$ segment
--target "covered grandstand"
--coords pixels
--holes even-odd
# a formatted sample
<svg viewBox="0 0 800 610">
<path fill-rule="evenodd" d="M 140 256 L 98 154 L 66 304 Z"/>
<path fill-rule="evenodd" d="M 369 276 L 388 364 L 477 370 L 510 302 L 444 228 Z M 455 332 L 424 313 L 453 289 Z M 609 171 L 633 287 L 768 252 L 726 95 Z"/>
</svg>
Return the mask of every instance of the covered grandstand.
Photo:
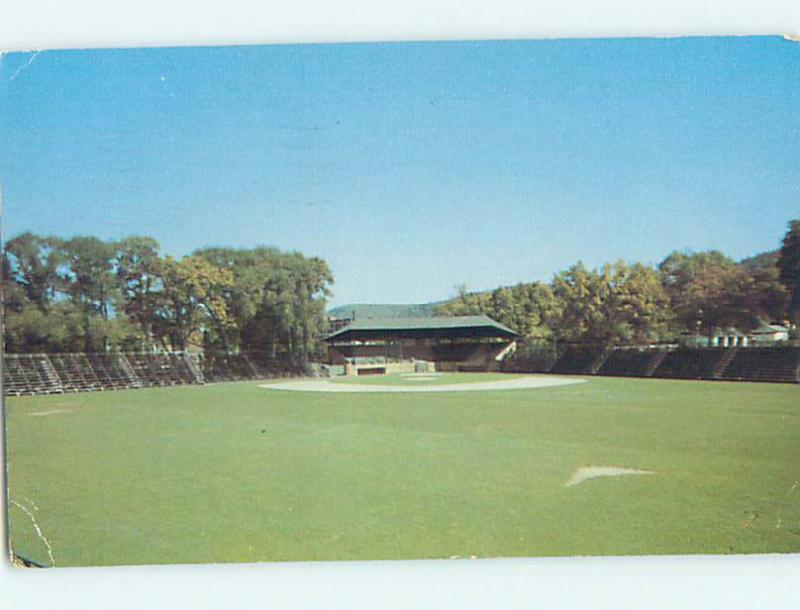
<svg viewBox="0 0 800 610">
<path fill-rule="evenodd" d="M 500 363 L 515 347 L 518 336 L 516 332 L 485 315 L 401 318 L 367 318 L 355 320 L 326 337 L 330 364 L 337 365 L 356 362 L 360 359 L 381 359 L 386 362 L 421 361 L 434 362 L 438 370 L 493 370 L 498 368 Z"/>
</svg>

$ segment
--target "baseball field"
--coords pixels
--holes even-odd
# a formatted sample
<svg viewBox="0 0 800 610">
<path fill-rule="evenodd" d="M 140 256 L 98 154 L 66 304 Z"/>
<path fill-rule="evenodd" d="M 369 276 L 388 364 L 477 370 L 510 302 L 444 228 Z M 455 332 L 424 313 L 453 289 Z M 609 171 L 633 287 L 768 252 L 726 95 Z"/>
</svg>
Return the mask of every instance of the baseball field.
<svg viewBox="0 0 800 610">
<path fill-rule="evenodd" d="M 521 387 L 518 376 L 483 374 L 423 374 L 336 381 L 232 383 L 5 399 L 10 549 L 25 560 L 48 566 L 321 560 L 501 557 L 529 556 L 800 552 L 800 388 L 794 385 L 642 379 L 559 377 L 560 385 L 541 384 L 554 377 L 530 376 L 530 387 Z M 340 387 L 340 391 L 316 391 L 315 383 Z M 367 385 L 373 392 L 342 391 Z"/>
</svg>

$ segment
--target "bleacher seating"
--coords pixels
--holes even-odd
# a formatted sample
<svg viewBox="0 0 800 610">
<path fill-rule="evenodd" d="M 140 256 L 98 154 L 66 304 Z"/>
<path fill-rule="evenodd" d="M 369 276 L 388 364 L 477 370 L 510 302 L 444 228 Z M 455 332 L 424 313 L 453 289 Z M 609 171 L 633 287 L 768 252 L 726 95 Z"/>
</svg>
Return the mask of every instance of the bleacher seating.
<svg viewBox="0 0 800 610">
<path fill-rule="evenodd" d="M 660 358 L 664 354 L 660 350 L 627 348 L 613 349 L 597 372 L 597 375 L 608 376 L 618 376 L 643 377 L 652 375 L 652 368 L 656 360 Z"/>
<path fill-rule="evenodd" d="M 6 354 L 3 359 L 3 390 L 6 395 L 23 395 L 118 389 L 277 378 L 315 374 L 309 366 L 274 357 L 264 352 L 244 352 L 234 355 L 177 353 L 153 353 L 28 354 Z M 525 359 L 519 364 L 512 360 L 502 370 L 522 372 L 547 372 L 568 374 L 622 376 L 652 376 L 662 378 L 743 380 L 799 383 L 800 379 L 800 347 L 740 347 L 731 349 L 713 348 L 678 348 L 670 351 L 620 348 L 607 352 L 596 347 L 566 346 L 551 367 L 552 358 Z M 484 357 L 485 347 L 479 344 L 454 344 L 442 347 L 451 350 L 443 354 L 463 363 L 473 357 Z"/>
<path fill-rule="evenodd" d="M 90 353 L 85 356 L 105 389 L 116 389 L 137 388 L 142 386 L 141 382 L 124 354 L 114 353 Z"/>
<path fill-rule="evenodd" d="M 655 370 L 651 376 L 661 378 L 700 379 L 714 379 L 723 360 L 729 353 L 728 349 L 714 348 L 679 348 L 666 354 L 663 360 Z"/>
<path fill-rule="evenodd" d="M 98 377 L 86 354 L 80 353 L 58 353 L 50 355 L 49 359 L 61 382 L 62 387 L 65 392 L 90 391 L 104 389 L 104 384 Z"/>
<path fill-rule="evenodd" d="M 237 354 L 208 354 L 203 357 L 201 361 L 202 372 L 206 381 L 212 382 L 237 381 L 251 379 L 259 379 L 265 377 L 263 371 L 259 370 L 246 354 L 241 353 Z"/>
<path fill-rule="evenodd" d="M 780 347 L 754 347 L 737 350 L 733 358 L 726 368 L 722 375 L 722 379 L 735 380 L 786 382 L 799 382 L 798 373 L 800 369 L 800 348 Z"/>
<path fill-rule="evenodd" d="M 156 354 L 137 353 L 125 355 L 142 386 L 151 387 L 202 383 L 198 376 L 183 353 L 162 353 Z"/>
<path fill-rule="evenodd" d="M 585 346 L 571 345 L 565 347 L 551 369 L 551 372 L 561 374 L 592 374 L 598 363 L 604 356 L 604 350 L 590 346 Z"/>
<path fill-rule="evenodd" d="M 500 362 L 500 370 L 505 372 L 522 373 L 549 373 L 557 359 L 556 351 L 547 347 L 537 347 L 533 348 L 521 348 Z"/>
<path fill-rule="evenodd" d="M 46 354 L 8 354 L 3 356 L 3 390 L 6 395 L 26 395 L 63 393 L 63 388 L 60 380 Z"/>
</svg>

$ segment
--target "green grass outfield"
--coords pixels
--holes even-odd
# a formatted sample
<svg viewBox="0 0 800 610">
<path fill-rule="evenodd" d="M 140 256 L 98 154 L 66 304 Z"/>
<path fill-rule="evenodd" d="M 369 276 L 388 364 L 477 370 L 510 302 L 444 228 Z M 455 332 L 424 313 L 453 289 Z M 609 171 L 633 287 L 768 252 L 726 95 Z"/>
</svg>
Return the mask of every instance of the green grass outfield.
<svg viewBox="0 0 800 610">
<path fill-rule="evenodd" d="M 305 393 L 267 390 L 247 383 L 7 399 L 6 403 L 11 548 L 24 557 L 49 565 L 48 541 L 56 566 L 148 563 L 630 554 L 800 552 L 800 386 L 771 384 L 591 378 L 586 383 L 528 390 L 391 394 Z M 564 486 L 577 468 L 588 465 L 628 467 L 656 471 L 656 475 L 596 478 L 571 487 Z"/>
</svg>

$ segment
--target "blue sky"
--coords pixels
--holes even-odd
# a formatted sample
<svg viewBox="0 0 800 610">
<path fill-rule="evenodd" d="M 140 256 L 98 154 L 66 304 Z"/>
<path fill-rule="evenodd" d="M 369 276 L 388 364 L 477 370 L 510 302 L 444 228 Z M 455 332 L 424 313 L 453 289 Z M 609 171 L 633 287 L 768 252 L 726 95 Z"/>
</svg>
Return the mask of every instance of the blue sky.
<svg viewBox="0 0 800 610">
<path fill-rule="evenodd" d="M 336 278 L 333 302 L 421 302 L 451 297 L 457 283 L 478 290 L 521 281 L 546 280 L 579 259 L 592 266 L 619 259 L 656 263 L 674 249 L 720 249 L 736 259 L 777 247 L 789 220 L 800 213 L 800 45 L 778 38 L 726 38 L 356 44 L 42 52 L 4 55 L 0 69 L 0 170 L 4 199 L 3 235 L 7 238 L 25 230 L 64 236 L 91 234 L 108 240 L 139 233 L 156 237 L 166 253 L 180 256 L 206 245 L 249 247 L 264 244 L 324 257 Z"/>
</svg>

